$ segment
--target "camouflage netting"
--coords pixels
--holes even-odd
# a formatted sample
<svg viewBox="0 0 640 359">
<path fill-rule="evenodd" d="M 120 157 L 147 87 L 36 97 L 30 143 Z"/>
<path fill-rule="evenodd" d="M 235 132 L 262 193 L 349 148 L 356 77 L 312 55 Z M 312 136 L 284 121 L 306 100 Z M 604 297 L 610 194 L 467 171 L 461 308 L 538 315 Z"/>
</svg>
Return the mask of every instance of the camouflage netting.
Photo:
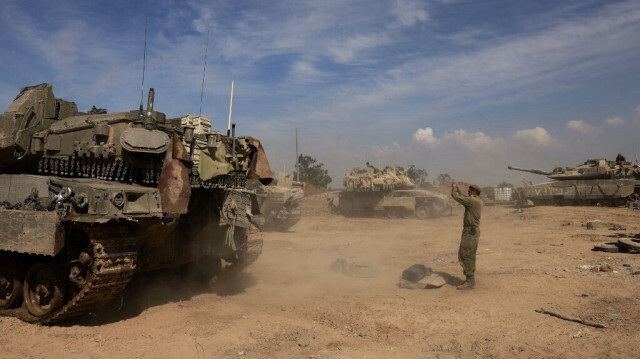
<svg viewBox="0 0 640 359">
<path fill-rule="evenodd" d="M 211 129 L 211 120 L 202 116 L 186 115 L 181 117 L 181 122 L 182 126 L 188 125 L 194 127 L 194 139 L 192 161 L 193 159 L 193 166 L 197 171 L 201 179 L 206 181 L 221 175 L 225 175 L 234 171 L 234 167 L 227 159 L 230 150 L 220 141 L 216 142 L 216 146 L 210 149 L 207 145 L 206 135 L 210 133 L 216 133 L 222 136 L 222 133 Z M 252 137 L 247 137 L 245 141 L 238 142 L 238 153 L 244 155 L 249 154 L 249 144 L 257 149 L 257 155 L 250 161 L 242 161 L 241 170 L 248 172 L 247 178 L 252 179 L 259 179 L 263 184 L 267 184 L 273 179 L 273 174 L 271 170 L 263 147 L 259 140 Z M 185 147 L 190 148 L 190 144 L 183 140 Z"/>
<path fill-rule="evenodd" d="M 194 127 L 194 137 L 196 142 L 195 149 L 194 153 L 192 157 L 194 165 L 197 169 L 200 162 L 200 148 L 206 148 L 207 146 L 206 138 L 197 135 L 204 135 L 208 133 L 211 129 L 211 120 L 205 117 L 201 116 L 190 115 L 186 115 L 181 117 L 181 122 L 182 126 L 189 125 Z M 190 144 L 185 141 L 182 141 L 186 148 L 189 148 Z"/>
<path fill-rule="evenodd" d="M 411 189 L 416 187 L 415 183 L 406 175 L 405 171 L 401 171 L 396 167 L 387 167 L 381 171 L 367 163 L 367 167 L 364 169 L 357 167 L 352 170 L 351 173 L 344 176 L 343 184 L 347 191 L 381 191 L 405 189 Z"/>
</svg>

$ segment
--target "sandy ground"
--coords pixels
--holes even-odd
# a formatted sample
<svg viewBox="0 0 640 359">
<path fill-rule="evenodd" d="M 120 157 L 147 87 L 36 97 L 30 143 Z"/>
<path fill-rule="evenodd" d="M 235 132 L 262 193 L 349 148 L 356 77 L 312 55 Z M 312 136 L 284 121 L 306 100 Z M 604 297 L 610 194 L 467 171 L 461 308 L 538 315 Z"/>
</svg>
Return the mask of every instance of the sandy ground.
<svg viewBox="0 0 640 359">
<path fill-rule="evenodd" d="M 640 254 L 591 252 L 595 243 L 612 241 L 619 235 L 640 233 L 640 212 L 622 208 L 536 207 L 519 212 L 503 206 L 484 207 L 478 256 L 477 289 L 468 292 L 454 289 L 463 279 L 456 255 L 462 220 L 462 207 L 455 207 L 452 216 L 427 220 L 348 218 L 329 214 L 320 195 L 305 198 L 303 219 L 287 233 L 266 233 L 263 253 L 259 260 L 233 280 L 214 281 L 204 288 L 192 288 L 174 273 L 135 278 L 119 302 L 91 316 L 65 326 L 50 327 L 26 324 L 14 318 L 0 318 L 1 358 L 434 358 L 640 358 L 640 274 Z M 448 284 L 438 289 L 404 289 L 397 286 L 402 270 L 419 262 L 447 277 Z M 350 277 L 328 269 L 338 257 L 357 265 L 369 265 L 378 272 L 371 278 Z M 539 308 L 607 325 L 604 330 L 534 312 Z M 600 272 L 579 268 L 584 265 L 601 265 L 607 263 L 614 271 Z M 595 231 L 585 228 L 586 221 L 597 220 Z M 614 225 L 624 226 L 627 230 L 610 230 Z"/>
</svg>

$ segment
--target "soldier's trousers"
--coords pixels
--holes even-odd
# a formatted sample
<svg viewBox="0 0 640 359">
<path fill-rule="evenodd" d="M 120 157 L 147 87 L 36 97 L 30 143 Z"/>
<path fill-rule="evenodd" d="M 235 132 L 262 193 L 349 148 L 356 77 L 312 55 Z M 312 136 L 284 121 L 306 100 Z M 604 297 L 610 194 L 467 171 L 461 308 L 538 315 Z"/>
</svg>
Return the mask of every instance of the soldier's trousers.
<svg viewBox="0 0 640 359">
<path fill-rule="evenodd" d="M 475 272 L 476 262 L 476 255 L 480 234 L 480 230 L 476 226 L 475 230 L 475 234 L 470 234 L 474 231 L 469 228 L 464 228 L 462 233 L 460 245 L 458 254 L 458 258 L 463 269 L 463 274 L 467 277 L 473 277 Z"/>
</svg>

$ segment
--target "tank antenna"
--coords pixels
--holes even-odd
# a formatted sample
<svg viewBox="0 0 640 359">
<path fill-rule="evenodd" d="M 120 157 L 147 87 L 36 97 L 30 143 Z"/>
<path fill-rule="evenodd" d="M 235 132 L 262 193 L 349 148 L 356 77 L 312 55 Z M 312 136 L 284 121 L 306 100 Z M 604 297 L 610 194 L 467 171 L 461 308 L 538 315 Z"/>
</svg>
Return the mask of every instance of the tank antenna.
<svg viewBox="0 0 640 359">
<path fill-rule="evenodd" d="M 209 29 L 207 32 L 207 38 L 205 50 L 204 65 L 203 70 L 203 74 L 201 91 L 200 106 L 199 117 L 201 117 L 204 88 L 207 60 L 208 49 L 209 39 Z"/>
<path fill-rule="evenodd" d="M 143 111 L 144 88 L 146 58 L 147 36 L 148 22 L 148 10 L 147 1 L 145 0 L 145 25 L 144 38 L 143 59 L 142 76 L 141 91 L 140 112 L 142 115 Z"/>
<path fill-rule="evenodd" d="M 228 123 L 227 136 L 230 136 L 231 124 L 232 109 L 233 99 L 234 86 L 234 82 L 232 79 L 231 86 L 231 90 L 230 101 L 229 112 Z"/>
</svg>

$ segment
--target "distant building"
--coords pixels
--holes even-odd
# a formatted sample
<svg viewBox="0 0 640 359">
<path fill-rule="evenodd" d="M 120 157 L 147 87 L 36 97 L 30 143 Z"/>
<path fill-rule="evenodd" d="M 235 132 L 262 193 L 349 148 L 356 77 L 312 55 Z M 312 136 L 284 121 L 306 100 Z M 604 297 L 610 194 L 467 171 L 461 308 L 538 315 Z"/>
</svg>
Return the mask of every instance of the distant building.
<svg viewBox="0 0 640 359">
<path fill-rule="evenodd" d="M 511 201 L 512 199 L 512 195 L 513 189 L 508 187 L 505 187 L 501 188 L 494 188 L 494 198 L 496 202 L 505 201 Z"/>
</svg>

